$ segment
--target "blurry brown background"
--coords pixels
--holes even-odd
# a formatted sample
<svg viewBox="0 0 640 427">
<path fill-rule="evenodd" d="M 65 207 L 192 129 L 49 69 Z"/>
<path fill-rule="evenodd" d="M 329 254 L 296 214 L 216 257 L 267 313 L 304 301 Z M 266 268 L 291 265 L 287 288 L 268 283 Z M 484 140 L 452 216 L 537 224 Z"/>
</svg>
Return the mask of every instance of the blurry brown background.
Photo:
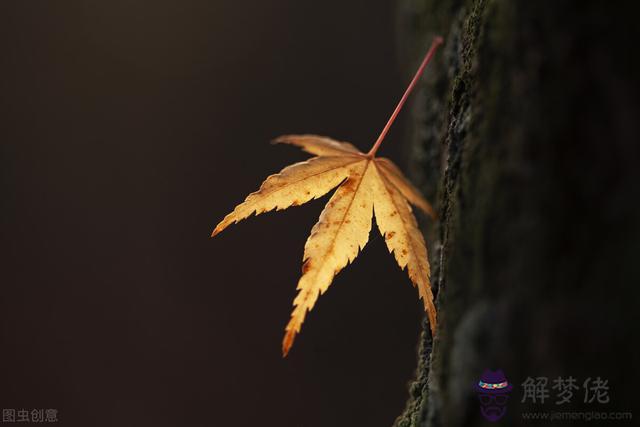
<svg viewBox="0 0 640 427">
<path fill-rule="evenodd" d="M 280 344 L 295 293 L 304 243 L 327 198 L 287 211 L 253 218 L 212 240 L 208 237 L 213 226 L 268 175 L 306 156 L 293 148 L 268 145 L 269 139 L 284 133 L 320 133 L 351 141 L 364 150 L 374 141 L 410 77 L 400 65 L 394 31 L 394 1 L 140 1 L 116 1 L 4 1 L 0 6 L 0 94 L 2 279 L 0 301 L 0 407 L 5 408 L 58 408 L 60 425 L 237 426 L 260 425 L 305 426 L 389 425 L 402 409 L 415 365 L 415 344 L 420 330 L 421 304 L 406 275 L 398 269 L 375 230 L 363 255 L 340 275 L 310 315 L 288 359 L 281 359 Z M 403 116 L 394 128 L 381 152 L 403 164 Z"/>
</svg>

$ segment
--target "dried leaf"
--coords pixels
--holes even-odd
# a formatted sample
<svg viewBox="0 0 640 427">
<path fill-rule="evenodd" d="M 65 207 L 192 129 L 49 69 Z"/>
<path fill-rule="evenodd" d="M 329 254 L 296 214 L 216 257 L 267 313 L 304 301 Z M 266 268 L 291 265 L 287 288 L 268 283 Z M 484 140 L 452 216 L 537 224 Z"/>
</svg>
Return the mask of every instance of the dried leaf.
<svg viewBox="0 0 640 427">
<path fill-rule="evenodd" d="M 436 314 L 429 278 L 430 272 L 426 246 L 411 209 L 409 201 L 429 214 L 433 211 L 422 195 L 408 181 L 390 160 L 369 156 L 356 150 L 351 144 L 335 141 L 329 138 L 306 135 L 288 135 L 275 141 L 296 145 L 309 152 L 322 154 L 309 160 L 285 168 L 278 174 L 268 177 L 257 192 L 251 194 L 215 227 L 214 236 L 231 224 L 246 218 L 255 212 L 259 214 L 274 209 L 278 210 L 308 202 L 338 187 L 321 214 L 305 245 L 303 271 L 297 287 L 298 293 L 294 301 L 294 308 L 283 341 L 283 355 L 287 354 L 304 321 L 307 312 L 313 308 L 319 296 L 329 288 L 335 275 L 356 258 L 368 241 L 374 212 L 379 229 L 400 267 L 407 268 L 410 279 L 418 289 L 428 315 L 432 331 L 436 329 Z"/>
<path fill-rule="evenodd" d="M 294 308 L 286 328 L 282 346 L 283 356 L 287 355 L 305 319 L 306 313 L 313 308 L 319 296 L 327 290 L 335 277 L 346 265 L 354 260 L 367 243 L 374 213 L 380 231 L 400 267 L 407 270 L 409 277 L 423 300 L 432 333 L 435 334 L 437 319 L 430 282 L 430 271 L 426 245 L 411 209 L 412 204 L 432 217 L 436 217 L 433 208 L 390 160 L 374 156 L 396 117 L 437 48 L 444 41 L 437 37 L 379 137 L 369 152 L 364 154 L 351 144 L 316 135 L 286 135 L 275 139 L 273 143 L 284 143 L 298 146 L 317 157 L 284 168 L 280 173 L 268 177 L 257 191 L 251 194 L 215 227 L 213 237 L 229 226 L 252 215 L 302 204 L 319 197 L 338 187 L 322 212 L 305 245 L 302 274 L 297 286 L 298 293 L 293 303 Z"/>
</svg>

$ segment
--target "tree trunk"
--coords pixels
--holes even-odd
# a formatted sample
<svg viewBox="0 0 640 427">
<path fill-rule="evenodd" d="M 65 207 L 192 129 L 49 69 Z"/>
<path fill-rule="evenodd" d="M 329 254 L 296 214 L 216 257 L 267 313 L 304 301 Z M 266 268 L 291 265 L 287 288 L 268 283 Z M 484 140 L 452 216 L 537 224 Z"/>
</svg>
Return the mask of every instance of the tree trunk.
<svg viewBox="0 0 640 427">
<path fill-rule="evenodd" d="M 537 425 L 524 417 L 528 411 L 632 411 L 636 402 L 638 347 L 634 343 L 640 332 L 636 305 L 640 291 L 637 257 L 640 253 L 638 147 L 640 136 L 637 42 L 639 33 L 636 13 L 621 3 L 591 1 L 471 0 L 402 0 L 400 13 L 401 43 L 407 57 L 417 60 L 436 34 L 445 37 L 445 46 L 427 71 L 426 82 L 414 101 L 411 138 L 412 175 L 431 201 L 436 201 L 441 220 L 427 231 L 439 317 L 438 332 L 433 344 L 426 323 L 419 349 L 417 372 L 404 413 L 395 421 L 397 426 L 464 426 L 485 424 L 474 388 L 484 369 L 502 369 L 513 386 L 503 425 Z M 584 402 L 583 380 L 599 377 L 608 380 L 610 403 Z M 547 377 L 550 397 L 542 403 L 524 399 L 522 383 L 529 377 Z M 553 379 L 574 376 L 578 386 L 570 403 L 557 405 Z M 566 420 L 552 423 L 559 426 L 573 423 Z"/>
</svg>

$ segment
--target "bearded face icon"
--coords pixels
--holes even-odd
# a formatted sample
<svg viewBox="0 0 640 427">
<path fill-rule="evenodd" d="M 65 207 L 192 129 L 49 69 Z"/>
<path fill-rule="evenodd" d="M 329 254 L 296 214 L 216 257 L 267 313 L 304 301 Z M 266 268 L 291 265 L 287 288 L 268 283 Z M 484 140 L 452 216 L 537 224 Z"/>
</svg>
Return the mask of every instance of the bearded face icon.
<svg viewBox="0 0 640 427">
<path fill-rule="evenodd" d="M 502 370 L 493 371 L 485 370 L 482 375 L 480 380 L 475 387 L 480 403 L 480 410 L 483 417 L 489 421 L 494 422 L 499 420 L 505 415 L 509 392 L 512 390 L 512 385 L 509 384 Z"/>
</svg>

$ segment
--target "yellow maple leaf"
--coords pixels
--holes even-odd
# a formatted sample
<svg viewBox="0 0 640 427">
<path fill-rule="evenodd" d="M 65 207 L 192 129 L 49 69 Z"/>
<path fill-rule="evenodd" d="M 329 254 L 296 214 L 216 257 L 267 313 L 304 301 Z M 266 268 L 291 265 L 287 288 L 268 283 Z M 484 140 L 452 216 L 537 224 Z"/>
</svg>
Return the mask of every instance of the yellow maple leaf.
<svg viewBox="0 0 640 427">
<path fill-rule="evenodd" d="M 374 214 L 379 229 L 400 267 L 407 270 L 410 279 L 417 288 L 427 313 L 432 334 L 436 331 L 436 314 L 430 282 L 430 270 L 425 242 L 412 211 L 410 203 L 434 218 L 434 212 L 431 206 L 394 163 L 385 158 L 377 158 L 375 154 L 394 120 L 442 39 L 436 38 L 424 60 L 377 141 L 368 153 L 363 153 L 351 144 L 315 135 L 288 135 L 277 138 L 274 142 L 296 145 L 317 157 L 286 167 L 279 173 L 268 177 L 257 191 L 251 194 L 216 226 L 211 236 L 216 235 L 232 224 L 253 215 L 302 204 L 326 194 L 337 187 L 313 228 L 305 245 L 302 274 L 297 286 L 298 293 L 293 303 L 294 308 L 286 328 L 282 346 L 283 356 L 287 355 L 308 311 L 312 309 L 320 295 L 328 289 L 337 273 L 354 260 L 368 242 Z"/>
</svg>

